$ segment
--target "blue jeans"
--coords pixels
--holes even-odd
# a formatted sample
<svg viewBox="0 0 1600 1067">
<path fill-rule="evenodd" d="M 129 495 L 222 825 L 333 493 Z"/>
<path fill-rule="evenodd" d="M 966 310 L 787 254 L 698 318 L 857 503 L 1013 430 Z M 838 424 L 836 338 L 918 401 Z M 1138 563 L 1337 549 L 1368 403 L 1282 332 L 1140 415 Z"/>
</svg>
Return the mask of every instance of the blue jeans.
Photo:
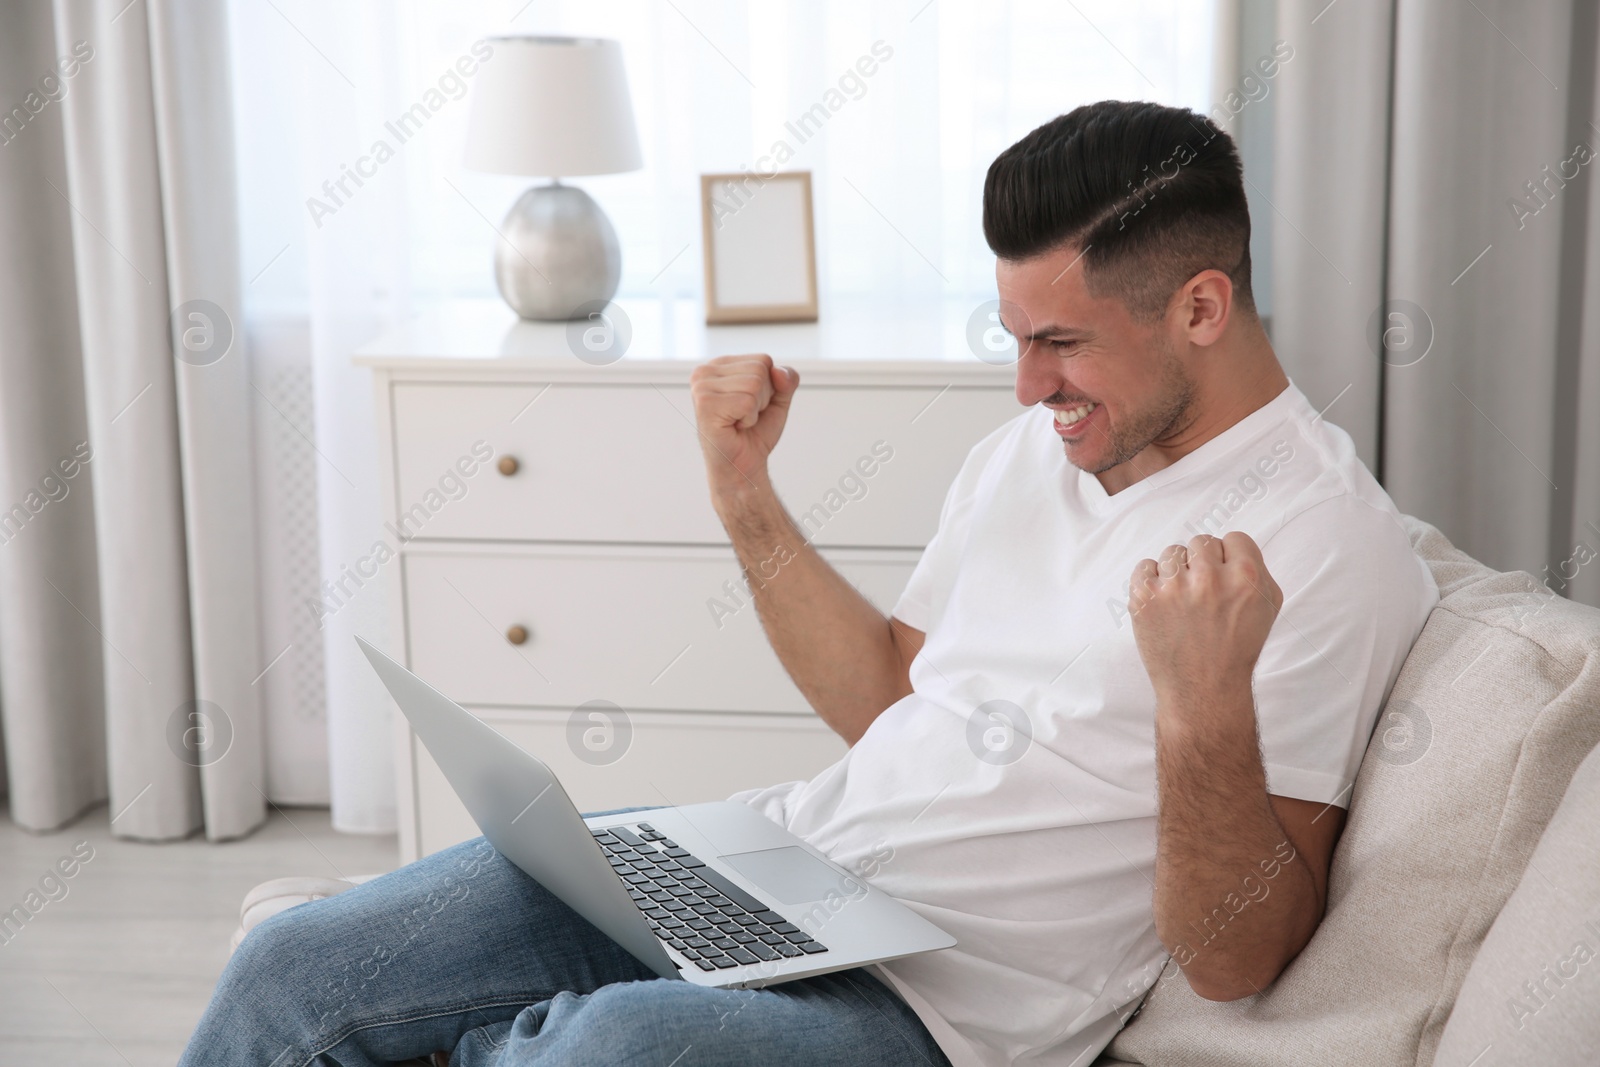
<svg viewBox="0 0 1600 1067">
<path fill-rule="evenodd" d="M 947 1060 L 912 1010 L 873 975 L 859 968 L 756 990 L 720 990 L 659 978 L 480 839 L 458 845 L 342 894 L 294 907 L 256 926 L 233 955 L 179 1067 L 370 1067 L 452 1049 L 451 1067 L 530 1067 L 534 1065 L 692 1067 L 871 1064 L 875 1067 L 950 1067 Z"/>
</svg>

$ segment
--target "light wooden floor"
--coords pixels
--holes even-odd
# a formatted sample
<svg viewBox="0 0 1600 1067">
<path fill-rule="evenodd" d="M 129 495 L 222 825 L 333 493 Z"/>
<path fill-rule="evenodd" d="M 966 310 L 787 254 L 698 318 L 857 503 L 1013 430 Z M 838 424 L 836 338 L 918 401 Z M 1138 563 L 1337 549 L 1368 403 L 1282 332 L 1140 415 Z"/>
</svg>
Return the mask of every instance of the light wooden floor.
<svg viewBox="0 0 1600 1067">
<path fill-rule="evenodd" d="M 105 807 L 93 811 L 68 828 L 45 836 L 18 830 L 0 805 L 0 912 L 11 910 L 79 842 L 88 841 L 95 855 L 67 884 L 67 895 L 46 904 L 12 939 L 0 944 L 0 1064 L 100 1067 L 173 1067 L 226 960 L 228 941 L 237 924 L 239 902 L 250 887 L 271 878 L 297 874 L 334 876 L 388 871 L 398 863 L 395 837 L 335 834 L 326 810 L 296 809 L 273 813 L 268 823 L 245 840 L 211 845 L 202 839 L 154 845 L 112 839 Z"/>
</svg>

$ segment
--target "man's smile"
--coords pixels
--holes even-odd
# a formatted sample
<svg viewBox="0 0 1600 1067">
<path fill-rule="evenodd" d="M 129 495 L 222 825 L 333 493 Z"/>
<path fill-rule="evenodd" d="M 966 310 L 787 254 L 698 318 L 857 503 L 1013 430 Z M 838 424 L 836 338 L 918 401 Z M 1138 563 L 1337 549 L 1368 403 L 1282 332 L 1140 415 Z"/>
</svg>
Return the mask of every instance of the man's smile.
<svg viewBox="0 0 1600 1067">
<path fill-rule="evenodd" d="M 1093 420 L 1093 416 L 1102 409 L 1099 403 L 1090 401 L 1070 408 L 1051 408 L 1054 415 L 1054 425 L 1058 434 L 1065 439 L 1076 439 L 1082 437 L 1088 430 Z"/>
</svg>

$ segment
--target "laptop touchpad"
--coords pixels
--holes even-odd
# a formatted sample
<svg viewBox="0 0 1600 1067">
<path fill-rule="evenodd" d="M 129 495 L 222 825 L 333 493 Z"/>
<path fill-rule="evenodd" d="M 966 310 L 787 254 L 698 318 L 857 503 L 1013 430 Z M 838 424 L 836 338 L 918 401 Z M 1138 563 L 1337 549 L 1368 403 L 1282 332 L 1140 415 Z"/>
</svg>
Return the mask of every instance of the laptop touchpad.
<svg viewBox="0 0 1600 1067">
<path fill-rule="evenodd" d="M 719 856 L 730 866 L 781 902 L 787 904 L 815 901 L 825 898 L 830 892 L 849 897 L 860 897 L 866 888 L 863 884 L 819 860 L 799 846 L 786 846 L 777 848 Z"/>
</svg>

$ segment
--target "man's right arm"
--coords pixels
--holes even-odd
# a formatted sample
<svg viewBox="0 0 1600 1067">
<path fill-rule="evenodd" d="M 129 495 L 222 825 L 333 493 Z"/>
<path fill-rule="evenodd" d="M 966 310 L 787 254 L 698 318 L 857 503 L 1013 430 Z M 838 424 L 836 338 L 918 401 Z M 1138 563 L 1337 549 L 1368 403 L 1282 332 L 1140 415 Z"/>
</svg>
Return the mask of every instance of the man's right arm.
<svg viewBox="0 0 1600 1067">
<path fill-rule="evenodd" d="M 923 633 L 881 613 L 815 551 L 781 503 L 768 477 L 768 457 L 780 438 L 799 379 L 796 371 L 775 367 L 769 355 L 721 356 L 694 368 L 690 388 L 713 502 L 746 574 L 765 633 L 788 673 L 823 721 L 853 745 L 883 710 L 910 692 L 909 666 L 925 640 Z"/>
</svg>

